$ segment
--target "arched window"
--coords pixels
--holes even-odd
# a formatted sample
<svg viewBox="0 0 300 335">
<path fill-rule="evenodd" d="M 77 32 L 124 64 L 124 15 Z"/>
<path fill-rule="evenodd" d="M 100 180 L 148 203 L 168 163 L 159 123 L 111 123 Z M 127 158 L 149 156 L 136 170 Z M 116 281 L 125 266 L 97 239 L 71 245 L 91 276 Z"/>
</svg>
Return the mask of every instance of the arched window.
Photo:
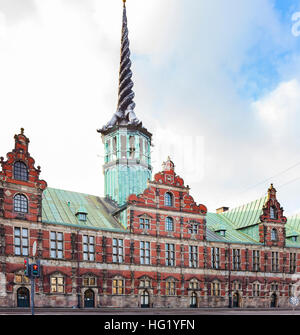
<svg viewBox="0 0 300 335">
<path fill-rule="evenodd" d="M 28 212 L 28 202 L 27 197 L 21 194 L 18 194 L 14 196 L 14 210 L 15 212 L 26 213 Z"/>
<path fill-rule="evenodd" d="M 271 240 L 273 241 L 277 241 L 278 235 L 277 236 L 277 231 L 274 227 L 271 231 Z"/>
<path fill-rule="evenodd" d="M 270 219 L 277 219 L 277 211 L 275 207 L 273 206 L 271 206 L 270 209 Z"/>
<path fill-rule="evenodd" d="M 167 192 L 166 194 L 165 192 L 165 196 L 164 200 L 165 198 L 164 204 L 165 202 L 165 206 L 173 206 L 173 195 L 171 193 Z"/>
<path fill-rule="evenodd" d="M 174 229 L 174 223 L 172 218 L 171 217 L 167 217 L 165 223 L 165 227 L 166 231 L 173 231 Z"/>
<path fill-rule="evenodd" d="M 24 181 L 28 181 L 28 172 L 26 164 L 20 161 L 16 161 L 14 165 L 14 179 Z"/>
</svg>

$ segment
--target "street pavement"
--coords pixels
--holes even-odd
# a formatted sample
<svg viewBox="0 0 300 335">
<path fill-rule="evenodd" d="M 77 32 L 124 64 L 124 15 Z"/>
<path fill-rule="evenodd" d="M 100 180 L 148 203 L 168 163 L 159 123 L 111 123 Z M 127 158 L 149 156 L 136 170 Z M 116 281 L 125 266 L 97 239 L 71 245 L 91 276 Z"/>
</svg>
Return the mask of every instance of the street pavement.
<svg viewBox="0 0 300 335">
<path fill-rule="evenodd" d="M 188 316 L 193 315 L 300 315 L 300 309 L 284 309 L 278 308 L 274 309 L 256 309 L 252 308 L 247 309 L 231 308 L 217 308 L 215 309 L 211 308 L 175 309 L 169 308 L 167 309 L 155 308 L 82 308 L 34 308 L 34 315 L 115 315 L 113 316 L 122 315 L 184 315 Z M 31 315 L 31 308 L 0 308 L 0 315 Z"/>
</svg>

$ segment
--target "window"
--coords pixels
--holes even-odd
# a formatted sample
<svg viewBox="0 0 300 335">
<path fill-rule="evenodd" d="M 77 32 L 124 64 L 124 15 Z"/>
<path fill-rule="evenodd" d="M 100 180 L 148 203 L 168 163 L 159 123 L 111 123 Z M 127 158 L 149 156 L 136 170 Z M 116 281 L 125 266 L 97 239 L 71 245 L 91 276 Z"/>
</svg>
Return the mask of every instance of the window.
<svg viewBox="0 0 300 335">
<path fill-rule="evenodd" d="M 150 242 L 140 241 L 140 264 L 150 264 Z"/>
<path fill-rule="evenodd" d="M 15 227 L 14 230 L 14 239 L 15 255 L 20 255 L 27 256 L 29 255 L 29 251 L 28 234 L 28 230 L 27 228 L 23 228 Z"/>
<path fill-rule="evenodd" d="M 83 260 L 88 261 L 94 261 L 95 259 L 95 240 L 94 236 L 83 235 Z"/>
<path fill-rule="evenodd" d="M 175 248 L 174 244 L 172 244 L 166 243 L 166 266 L 175 266 Z"/>
<path fill-rule="evenodd" d="M 277 272 L 279 269 L 279 263 L 278 252 L 272 252 L 272 260 L 271 258 L 272 265 L 271 263 L 272 267 L 272 271 L 274 272 Z"/>
<path fill-rule="evenodd" d="M 148 278 L 144 278 L 140 280 L 140 287 L 146 288 L 150 288 L 151 286 L 151 282 Z"/>
<path fill-rule="evenodd" d="M 135 156 L 135 137 L 133 136 L 129 136 L 129 155 L 132 160 Z"/>
<path fill-rule="evenodd" d="M 140 151 L 139 152 L 139 156 L 140 160 L 144 160 L 145 156 L 144 158 L 143 145 L 143 140 L 140 136 L 139 141 L 139 147 Z"/>
<path fill-rule="evenodd" d="M 211 249 L 211 264 L 213 269 L 219 269 L 220 265 L 220 253 L 219 248 L 213 247 Z"/>
<path fill-rule="evenodd" d="M 259 297 L 260 295 L 260 284 L 258 283 L 253 283 L 252 286 L 252 291 L 253 297 Z"/>
<path fill-rule="evenodd" d="M 166 191 L 164 200 L 165 206 L 172 206 L 173 204 L 173 197 L 171 193 L 167 192 Z"/>
<path fill-rule="evenodd" d="M 270 209 L 270 219 L 275 219 L 279 218 L 277 216 L 277 211 L 275 207 L 273 206 L 271 206 Z"/>
<path fill-rule="evenodd" d="M 171 217 L 167 217 L 165 223 L 166 232 L 167 231 L 172 231 L 174 230 L 174 226 L 173 219 Z"/>
<path fill-rule="evenodd" d="M 252 257 L 253 255 L 253 271 L 259 271 L 260 269 L 260 254 L 259 250 L 253 250 Z"/>
<path fill-rule="evenodd" d="M 198 247 L 196 246 L 189 246 L 189 267 L 193 267 L 194 268 L 198 267 Z"/>
<path fill-rule="evenodd" d="M 124 279 L 114 279 L 112 285 L 112 293 L 116 295 L 119 295 L 124 294 L 125 290 L 124 285 Z"/>
<path fill-rule="evenodd" d="M 150 228 L 150 222 L 148 218 L 140 218 L 139 221 L 140 227 L 138 228 L 145 230 L 151 229 Z"/>
<path fill-rule="evenodd" d="M 242 286 L 240 282 L 238 281 L 234 281 L 232 285 L 233 290 L 236 290 L 237 291 L 242 289 Z"/>
<path fill-rule="evenodd" d="M 271 241 L 277 241 L 278 238 L 277 231 L 274 227 L 271 231 Z"/>
<path fill-rule="evenodd" d="M 28 201 L 26 196 L 22 194 L 18 194 L 14 196 L 14 210 L 15 212 L 26 213 L 28 212 Z"/>
<path fill-rule="evenodd" d="M 292 241 L 297 242 L 297 237 L 299 236 L 293 236 L 291 237 Z"/>
<path fill-rule="evenodd" d="M 125 135 L 121 135 L 120 137 L 121 141 L 121 158 L 126 159 L 127 157 L 127 139 Z"/>
<path fill-rule="evenodd" d="M 233 249 L 233 270 L 240 270 L 240 249 Z"/>
<path fill-rule="evenodd" d="M 190 234 L 194 234 L 194 235 L 198 234 L 198 223 L 191 222 L 189 228 L 188 227 L 188 231 Z"/>
<path fill-rule="evenodd" d="M 113 138 L 113 159 L 116 159 L 117 157 L 117 138 L 115 135 Z"/>
<path fill-rule="evenodd" d="M 290 273 L 295 273 L 296 271 L 296 253 L 290 253 L 290 259 L 289 257 L 290 265 Z"/>
<path fill-rule="evenodd" d="M 63 233 L 59 232 L 50 232 L 50 254 L 51 258 L 63 258 Z"/>
<path fill-rule="evenodd" d="M 64 293 L 65 281 L 63 276 L 57 275 L 59 276 L 55 276 L 51 277 L 50 284 L 51 282 L 51 293 Z"/>
<path fill-rule="evenodd" d="M 85 277 L 83 280 L 84 287 L 85 286 L 96 286 L 96 278 L 94 277 Z"/>
<path fill-rule="evenodd" d="M 81 221 L 87 221 L 87 214 L 85 213 L 78 213 L 78 220 Z"/>
<path fill-rule="evenodd" d="M 176 295 L 176 284 L 174 280 L 168 280 L 166 283 L 166 295 Z"/>
<path fill-rule="evenodd" d="M 113 238 L 113 257 L 112 261 L 115 263 L 123 263 L 124 259 L 123 246 L 123 239 L 121 239 Z"/>
<path fill-rule="evenodd" d="M 22 162 L 18 161 L 19 162 L 15 162 L 13 172 L 14 170 L 14 179 L 24 181 L 28 181 L 28 173 L 26 164 Z"/>
<path fill-rule="evenodd" d="M 278 291 L 278 284 L 276 283 L 272 283 L 271 286 L 271 291 Z"/>
<path fill-rule="evenodd" d="M 18 284 L 28 284 L 30 283 L 30 279 L 26 276 L 22 274 L 16 274 L 15 277 L 15 283 Z"/>
<path fill-rule="evenodd" d="M 199 286 L 199 284 L 197 280 L 196 279 L 192 279 L 189 284 L 189 289 L 192 290 L 198 290 Z"/>
<path fill-rule="evenodd" d="M 220 283 L 217 281 L 213 282 L 211 284 L 211 295 L 214 296 L 220 296 L 221 291 L 220 290 Z"/>
</svg>

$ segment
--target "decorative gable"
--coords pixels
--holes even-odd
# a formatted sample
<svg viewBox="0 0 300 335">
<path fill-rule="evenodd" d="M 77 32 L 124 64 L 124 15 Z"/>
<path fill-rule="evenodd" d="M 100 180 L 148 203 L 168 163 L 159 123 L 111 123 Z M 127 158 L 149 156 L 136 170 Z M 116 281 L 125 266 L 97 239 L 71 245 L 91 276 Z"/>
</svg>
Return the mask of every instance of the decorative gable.
<svg viewBox="0 0 300 335">
<path fill-rule="evenodd" d="M 286 234 L 285 229 L 285 223 L 287 222 L 287 218 L 283 214 L 283 209 L 280 204 L 277 200 L 276 195 L 276 190 L 273 186 L 273 183 L 268 190 L 268 195 L 267 200 L 263 208 L 263 214 L 260 216 L 259 233 L 260 242 L 266 245 L 271 246 L 277 246 L 284 247 Z"/>
<path fill-rule="evenodd" d="M 24 129 L 21 127 L 21 133 L 14 136 L 15 142 L 15 147 L 11 152 L 7 153 L 7 160 L 5 161 L 3 157 L 0 157 L 0 162 L 2 169 L 0 172 L 0 216 L 12 219 L 23 219 L 33 221 L 40 221 L 42 216 L 42 192 L 46 189 L 47 184 L 44 180 L 40 180 L 39 177 L 41 170 L 39 166 L 35 169 L 35 161 L 30 155 L 28 151 L 29 140 L 24 134 Z"/>
</svg>

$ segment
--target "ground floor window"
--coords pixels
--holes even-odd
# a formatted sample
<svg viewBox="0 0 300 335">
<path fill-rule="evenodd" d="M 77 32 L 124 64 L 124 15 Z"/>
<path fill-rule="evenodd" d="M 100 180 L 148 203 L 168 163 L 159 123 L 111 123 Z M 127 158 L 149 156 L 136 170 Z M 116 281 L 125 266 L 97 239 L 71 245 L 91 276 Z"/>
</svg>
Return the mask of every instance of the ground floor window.
<svg viewBox="0 0 300 335">
<path fill-rule="evenodd" d="M 64 289 L 65 285 L 64 277 L 62 276 L 55 276 L 51 277 L 51 293 L 64 293 Z"/>
</svg>

